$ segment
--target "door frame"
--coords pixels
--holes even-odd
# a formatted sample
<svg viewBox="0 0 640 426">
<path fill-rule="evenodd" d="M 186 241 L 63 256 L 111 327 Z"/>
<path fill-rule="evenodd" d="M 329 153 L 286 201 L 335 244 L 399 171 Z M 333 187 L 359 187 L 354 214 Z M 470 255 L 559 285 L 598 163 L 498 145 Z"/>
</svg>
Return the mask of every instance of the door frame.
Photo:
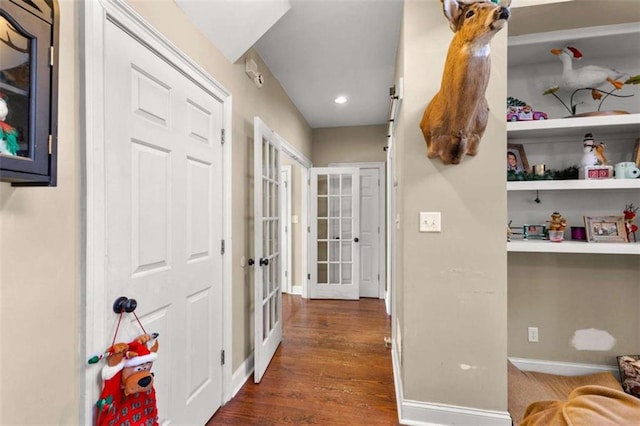
<svg viewBox="0 0 640 426">
<path fill-rule="evenodd" d="M 387 221 L 385 217 L 387 213 L 386 204 L 386 185 L 385 162 L 344 162 L 342 163 L 329 163 L 329 167 L 356 167 L 360 169 L 378 169 L 379 173 L 379 204 L 378 208 L 380 213 L 379 220 L 380 231 L 378 235 L 379 253 L 380 277 L 378 289 L 378 299 L 386 299 L 387 265 L 387 246 L 385 241 L 386 237 Z"/>
<path fill-rule="evenodd" d="M 80 154 L 83 167 L 81 173 L 84 178 L 81 197 L 83 201 L 82 228 L 80 303 L 79 311 L 80 325 L 80 366 L 92 355 L 103 350 L 111 337 L 105 335 L 105 321 L 111 309 L 111 301 L 105 301 L 106 252 L 105 205 L 105 142 L 104 101 L 107 97 L 103 88 L 104 74 L 105 26 L 109 20 L 122 28 L 149 49 L 182 72 L 204 90 L 220 100 L 223 105 L 223 127 L 227 132 L 222 150 L 223 199 L 222 218 L 226 254 L 222 260 L 222 346 L 227 354 L 226 359 L 232 359 L 231 352 L 232 323 L 231 306 L 232 200 L 232 98 L 230 93 L 197 64 L 141 17 L 122 0 L 100 0 L 82 3 L 80 16 L 81 20 L 80 39 L 84 60 L 81 64 L 81 94 L 84 110 L 81 114 L 85 126 L 80 131 L 84 134 L 85 144 Z M 98 369 L 94 367 L 82 368 L 79 380 L 80 424 L 93 424 L 94 398 Z M 231 361 L 222 365 L 222 405 L 231 398 Z"/>
<path fill-rule="evenodd" d="M 392 316 L 392 339 L 395 345 L 397 332 L 395 324 L 397 320 L 394 304 L 395 300 L 396 254 L 396 234 L 399 229 L 399 218 L 396 218 L 396 204 L 398 181 L 396 174 L 397 163 L 396 156 L 396 131 L 404 94 L 404 81 L 403 77 L 399 77 L 390 94 L 390 109 L 388 123 L 388 128 L 386 154 L 387 170 L 386 183 L 387 193 L 386 208 L 387 216 L 386 220 L 387 232 L 387 238 L 386 245 L 387 257 L 386 264 L 387 270 L 386 276 L 388 285 L 387 292 L 385 299 L 387 314 Z"/>
<path fill-rule="evenodd" d="M 292 279 L 291 275 L 292 261 L 292 255 L 291 248 L 292 244 L 291 227 L 292 193 L 291 185 L 292 169 L 292 165 L 283 165 L 280 158 L 280 167 L 281 179 L 283 174 L 287 176 L 281 184 L 282 190 L 282 195 L 280 199 L 282 216 L 282 220 L 280 246 L 286 248 L 285 256 L 282 257 L 282 264 L 287 266 L 281 269 L 282 291 L 288 294 L 292 294 Z M 285 181 L 287 185 L 282 185 Z M 284 274 L 286 270 L 287 275 Z"/>
<path fill-rule="evenodd" d="M 286 154 L 301 166 L 301 211 L 300 218 L 301 240 L 301 253 L 300 255 L 302 264 L 299 273 L 299 278 L 302 285 L 301 297 L 305 298 L 309 298 L 308 283 L 308 255 L 309 227 L 308 223 L 309 195 L 309 170 L 312 166 L 312 162 L 294 146 L 287 142 L 284 138 L 280 137 L 280 144 L 281 152 Z"/>
</svg>

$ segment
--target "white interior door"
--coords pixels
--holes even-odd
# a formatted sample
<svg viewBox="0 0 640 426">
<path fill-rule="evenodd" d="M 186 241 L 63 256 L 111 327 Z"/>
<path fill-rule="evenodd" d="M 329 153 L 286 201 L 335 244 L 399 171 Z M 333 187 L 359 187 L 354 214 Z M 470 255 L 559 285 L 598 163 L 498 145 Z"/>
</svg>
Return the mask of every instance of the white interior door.
<svg viewBox="0 0 640 426">
<path fill-rule="evenodd" d="M 378 168 L 360 168 L 360 218 L 359 247 L 360 293 L 360 297 L 380 297 L 380 272 L 381 268 L 380 257 L 380 184 Z"/>
<path fill-rule="evenodd" d="M 254 117 L 254 247 L 255 253 L 254 276 L 254 316 L 255 320 L 254 345 L 254 382 L 259 383 L 281 340 L 282 332 L 282 307 L 280 235 L 281 218 L 280 207 L 281 188 L 280 183 L 280 146 L 279 137 L 258 117 Z"/>
<path fill-rule="evenodd" d="M 222 156 L 221 135 L 223 119 L 223 102 L 203 89 L 109 20 L 105 30 L 105 102 L 105 153 L 106 283 L 105 294 L 109 303 L 122 295 L 138 301 L 137 315 L 148 332 L 158 332 L 160 345 L 158 359 L 153 367 L 160 424 L 204 424 L 221 405 L 222 371 L 220 356 L 222 345 L 222 256 L 220 248 L 222 235 Z M 117 341 L 127 341 L 142 332 L 130 314 L 120 329 Z M 106 335 L 113 335 L 117 318 L 114 313 L 104 322 Z"/>
<path fill-rule="evenodd" d="M 338 167 L 310 168 L 311 201 L 310 206 L 310 239 L 312 246 L 310 253 L 310 284 L 309 293 L 310 298 L 341 299 L 359 299 L 359 172 L 357 168 Z"/>
</svg>

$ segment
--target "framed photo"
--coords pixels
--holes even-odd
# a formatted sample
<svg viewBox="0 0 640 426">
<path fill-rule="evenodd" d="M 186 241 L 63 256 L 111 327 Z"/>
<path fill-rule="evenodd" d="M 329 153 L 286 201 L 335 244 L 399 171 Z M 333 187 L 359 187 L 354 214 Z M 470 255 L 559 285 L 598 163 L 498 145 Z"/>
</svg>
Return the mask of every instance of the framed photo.
<svg viewBox="0 0 640 426">
<path fill-rule="evenodd" d="M 618 216 L 584 216 L 585 227 L 586 231 L 587 241 L 592 242 L 628 242 L 624 220 L 624 215 Z"/>
<path fill-rule="evenodd" d="M 506 166 L 508 171 L 521 172 L 525 172 L 529 173 L 531 171 L 525 152 L 524 148 L 522 144 L 508 144 L 506 154 L 507 158 L 507 162 Z"/>
<path fill-rule="evenodd" d="M 640 167 L 640 138 L 638 138 L 635 143 L 631 161 L 635 162 L 636 167 Z"/>
</svg>

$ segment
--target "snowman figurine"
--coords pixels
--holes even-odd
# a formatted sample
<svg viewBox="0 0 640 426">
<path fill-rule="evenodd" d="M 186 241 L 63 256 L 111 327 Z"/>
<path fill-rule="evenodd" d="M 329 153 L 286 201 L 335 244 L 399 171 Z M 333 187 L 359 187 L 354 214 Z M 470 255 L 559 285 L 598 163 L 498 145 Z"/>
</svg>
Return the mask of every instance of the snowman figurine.
<svg viewBox="0 0 640 426">
<path fill-rule="evenodd" d="M 2 97 L 0 97 L 0 154 L 15 156 L 19 148 L 17 140 L 18 133 L 16 129 L 5 122 L 5 120 L 9 112 L 6 100 Z"/>
<path fill-rule="evenodd" d="M 587 133 L 584 137 L 583 146 L 583 154 L 581 162 L 582 166 L 592 166 L 598 164 L 598 159 L 596 155 L 596 144 L 591 133 Z"/>
</svg>

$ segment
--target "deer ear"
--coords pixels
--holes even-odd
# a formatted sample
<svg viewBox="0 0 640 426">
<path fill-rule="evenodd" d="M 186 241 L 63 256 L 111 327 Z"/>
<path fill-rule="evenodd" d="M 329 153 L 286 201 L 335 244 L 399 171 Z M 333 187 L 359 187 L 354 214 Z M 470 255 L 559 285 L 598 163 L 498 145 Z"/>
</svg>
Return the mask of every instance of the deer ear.
<svg viewBox="0 0 640 426">
<path fill-rule="evenodd" d="M 461 11 L 460 5 L 457 0 L 441 0 L 443 4 L 443 12 L 445 16 L 449 22 L 449 25 L 452 31 L 455 32 L 457 31 L 457 27 L 458 19 L 460 15 Z"/>
</svg>

